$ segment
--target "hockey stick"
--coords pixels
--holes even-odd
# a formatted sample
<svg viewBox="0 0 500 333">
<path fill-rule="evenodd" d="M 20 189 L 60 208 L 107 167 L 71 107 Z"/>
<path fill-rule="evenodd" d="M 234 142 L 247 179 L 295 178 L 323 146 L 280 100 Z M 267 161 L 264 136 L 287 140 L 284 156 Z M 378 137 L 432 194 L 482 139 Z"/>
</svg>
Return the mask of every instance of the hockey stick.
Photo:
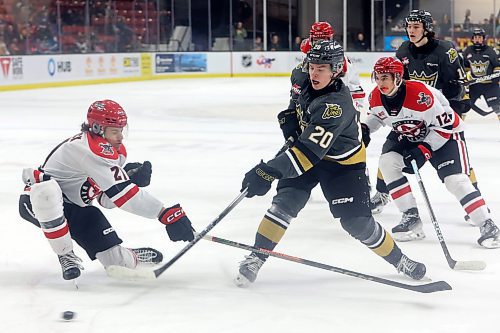
<svg viewBox="0 0 500 333">
<path fill-rule="evenodd" d="M 113 278 L 131 280 L 153 280 L 157 278 L 167 269 L 173 264 L 191 248 L 212 229 L 238 204 L 243 200 L 248 192 L 248 188 L 245 188 L 216 218 L 216 219 L 209 224 L 204 230 L 196 234 L 195 238 L 189 243 L 169 261 L 158 268 L 154 270 L 138 269 L 132 269 L 116 265 L 107 266 L 106 271 L 107 275 Z M 293 137 L 289 137 L 275 156 L 275 157 L 290 148 L 294 141 Z"/>
<path fill-rule="evenodd" d="M 484 117 L 494 112 L 494 110 L 489 111 L 485 111 L 479 107 L 475 104 L 472 104 L 471 107 L 472 111 L 473 110 L 480 115 Z"/>
<path fill-rule="evenodd" d="M 350 276 L 399 288 L 424 293 L 430 293 L 439 291 L 450 290 L 453 288 L 445 281 L 440 281 L 419 285 L 411 285 L 403 283 L 357 272 L 309 260 L 293 256 L 256 247 L 209 235 L 205 235 L 203 238 L 210 241 L 242 249 L 267 255 L 281 259 L 298 263 Z"/>
<path fill-rule="evenodd" d="M 153 280 L 157 278 L 166 270 L 171 266 L 189 250 L 211 230 L 237 205 L 244 199 L 247 194 L 248 189 L 246 187 L 204 230 L 195 235 L 194 239 L 190 242 L 170 260 L 158 268 L 154 270 L 136 269 L 132 269 L 121 266 L 114 265 L 107 267 L 106 272 L 110 277 L 121 279 L 134 280 Z"/>
<path fill-rule="evenodd" d="M 440 228 L 433 210 L 430 204 L 430 201 L 425 188 L 417 165 L 415 160 L 411 160 L 411 164 L 425 202 L 430 215 L 431 221 L 433 225 L 446 259 L 450 268 L 457 270 L 484 270 L 487 264 L 483 261 L 457 261 L 452 258 L 449 252 Z"/>
<path fill-rule="evenodd" d="M 463 82 L 463 85 L 467 86 L 487 81 L 500 77 L 500 72 L 494 72 L 494 73 L 476 78 L 472 79 L 473 80 Z"/>
</svg>

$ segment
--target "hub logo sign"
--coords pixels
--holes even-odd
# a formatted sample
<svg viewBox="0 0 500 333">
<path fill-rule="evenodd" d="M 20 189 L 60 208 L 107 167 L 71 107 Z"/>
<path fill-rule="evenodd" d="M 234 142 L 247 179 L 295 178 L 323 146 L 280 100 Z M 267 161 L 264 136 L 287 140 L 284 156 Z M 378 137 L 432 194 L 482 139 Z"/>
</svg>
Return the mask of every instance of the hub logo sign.
<svg viewBox="0 0 500 333">
<path fill-rule="evenodd" d="M 68 61 L 57 61 L 52 58 L 50 58 L 48 62 L 47 69 L 50 76 L 54 76 L 57 73 L 70 73 L 72 70 L 71 65 L 71 61 L 67 60 Z"/>
</svg>

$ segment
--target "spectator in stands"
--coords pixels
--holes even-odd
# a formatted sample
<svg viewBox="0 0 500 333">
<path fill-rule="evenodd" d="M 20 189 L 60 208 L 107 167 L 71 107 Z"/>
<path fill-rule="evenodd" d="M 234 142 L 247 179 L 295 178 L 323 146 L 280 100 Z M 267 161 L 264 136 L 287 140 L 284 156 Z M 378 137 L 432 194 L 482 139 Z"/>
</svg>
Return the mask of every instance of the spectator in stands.
<svg viewBox="0 0 500 333">
<path fill-rule="evenodd" d="M 471 10 L 469 9 L 467 9 L 465 15 L 465 17 L 463 25 L 463 31 L 469 31 L 471 27 L 471 20 L 470 18 L 471 14 Z"/>
<path fill-rule="evenodd" d="M 75 43 L 76 51 L 80 53 L 88 53 L 90 48 L 85 35 L 83 32 L 79 32 L 75 41 Z"/>
<path fill-rule="evenodd" d="M 113 26 L 113 30 L 117 39 L 117 50 L 115 51 L 121 52 L 125 52 L 130 51 L 133 40 L 133 30 L 126 24 L 123 16 L 118 16 L 116 22 Z"/>
<path fill-rule="evenodd" d="M 442 17 L 442 21 L 440 24 L 439 22 L 440 32 L 439 36 L 450 36 L 451 28 L 451 21 L 448 14 L 444 13 Z"/>
<path fill-rule="evenodd" d="M 4 37 L 3 35 L 0 35 L 0 55 L 10 55 L 10 53 L 5 42 Z"/>
<path fill-rule="evenodd" d="M 359 32 L 354 42 L 354 50 L 359 52 L 363 52 L 370 51 L 370 46 L 367 40 L 366 40 L 363 32 Z"/>
<path fill-rule="evenodd" d="M 256 36 L 255 38 L 254 45 L 252 50 L 255 51 L 263 51 L 263 44 L 262 37 L 260 36 Z"/>
<path fill-rule="evenodd" d="M 296 36 L 294 40 L 294 43 L 292 45 L 292 51 L 300 51 L 300 47 L 302 42 L 302 38 L 300 36 Z"/>
<path fill-rule="evenodd" d="M 270 52 L 271 51 L 282 51 L 284 50 L 280 42 L 280 39 L 278 34 L 273 34 L 271 38 L 271 41 L 268 48 Z"/>
<path fill-rule="evenodd" d="M 238 51 L 243 51 L 247 49 L 246 45 L 247 31 L 244 27 L 242 22 L 237 22 L 234 28 L 233 33 L 233 50 Z"/>
</svg>

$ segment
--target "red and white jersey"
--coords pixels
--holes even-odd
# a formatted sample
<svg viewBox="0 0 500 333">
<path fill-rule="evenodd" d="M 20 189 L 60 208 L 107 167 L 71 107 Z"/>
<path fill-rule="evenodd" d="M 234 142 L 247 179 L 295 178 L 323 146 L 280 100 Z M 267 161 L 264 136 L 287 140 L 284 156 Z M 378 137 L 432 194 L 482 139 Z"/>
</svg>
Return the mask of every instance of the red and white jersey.
<svg viewBox="0 0 500 333">
<path fill-rule="evenodd" d="M 344 64 L 343 69 L 344 77 L 342 77 L 342 80 L 349 90 L 356 107 L 359 111 L 359 108 L 364 106 L 364 101 L 366 94 L 361 85 L 358 72 L 356 68 L 352 63 L 350 59 L 346 56 L 344 56 Z"/>
<path fill-rule="evenodd" d="M 369 97 L 370 109 L 367 116 L 366 123 L 372 133 L 381 127 L 386 125 L 391 127 L 393 131 L 403 136 L 411 142 L 424 142 L 430 145 L 434 151 L 440 148 L 451 138 L 453 133 L 457 133 L 463 131 L 464 127 L 463 121 L 453 110 L 450 106 L 448 101 L 440 91 L 419 81 L 410 80 L 405 82 L 406 95 L 393 97 L 403 99 L 402 106 L 399 110 L 387 110 L 384 101 L 387 97 L 383 95 L 376 86 Z"/>
<path fill-rule="evenodd" d="M 58 183 L 62 191 L 65 200 L 82 207 L 91 205 L 93 200 L 97 197 L 100 204 L 105 208 L 119 207 L 129 212 L 148 218 L 156 218 L 163 206 L 161 202 L 130 181 L 128 176 L 122 167 L 125 163 L 126 157 L 126 148 L 122 145 L 118 151 L 103 138 L 86 132 L 82 132 L 68 139 L 56 147 L 47 158 L 42 168 L 44 172 Z"/>
</svg>

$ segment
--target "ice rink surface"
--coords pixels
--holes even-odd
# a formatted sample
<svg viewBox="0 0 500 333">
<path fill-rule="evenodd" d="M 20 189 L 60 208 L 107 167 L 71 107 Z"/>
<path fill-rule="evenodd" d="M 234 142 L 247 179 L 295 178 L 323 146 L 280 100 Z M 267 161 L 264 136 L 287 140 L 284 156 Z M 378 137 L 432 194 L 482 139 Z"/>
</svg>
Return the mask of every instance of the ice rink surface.
<svg viewBox="0 0 500 333">
<path fill-rule="evenodd" d="M 2 183 L 0 198 L 2 229 L 0 236 L 0 332 L 104 332 L 218 332 L 384 332 L 427 333 L 434 332 L 500 332 L 497 316 L 500 311 L 500 250 L 481 249 L 476 242 L 480 230 L 464 223 L 461 206 L 444 188 L 430 164 L 422 168 L 422 176 L 450 252 L 456 260 L 485 260 L 489 266 L 482 272 L 453 271 L 447 265 L 414 177 L 409 175 L 418 202 L 427 237 L 423 240 L 399 245 L 407 255 L 426 264 L 430 280 L 446 280 L 454 290 L 430 294 L 421 294 L 273 258 L 263 266 L 256 282 L 248 289 L 238 289 L 232 282 L 245 251 L 202 240 L 157 280 L 146 283 L 116 281 L 108 278 L 100 264 L 89 260 L 82 249 L 76 246 L 75 252 L 84 259 L 85 270 L 79 280 L 79 290 L 62 278 L 58 261 L 41 232 L 18 216 L 18 197 L 22 189 L 21 172 L 23 167 L 38 167 L 56 144 L 78 132 L 90 102 L 105 98 L 117 100 L 128 113 L 130 126 L 126 145 L 130 162 L 150 160 L 153 165 L 152 184 L 146 189 L 168 205 L 181 203 L 197 230 L 202 230 L 238 195 L 243 174 L 260 161 L 270 159 L 283 143 L 275 115 L 287 106 L 289 78 L 247 78 L 242 79 L 187 79 L 46 89 L 0 93 L 0 107 L 3 115 L 0 124 L 0 172 Z M 396 273 L 395 269 L 347 234 L 331 216 L 320 192 L 315 191 L 310 202 L 293 223 L 275 250 L 339 267 L 410 284 L 419 284 Z M 472 114 L 466 122 L 469 152 L 481 189 L 496 222 L 500 224 L 500 128 L 495 116 L 482 117 Z M 149 220 L 115 209 L 104 212 L 128 247 L 150 246 L 161 250 L 168 261 L 186 244 L 170 242 L 164 229 L 157 220 Z M 272 189 L 265 197 L 243 200 L 210 234 L 253 245 L 256 229 L 274 194 Z M 368 162 L 374 184 L 378 157 L 387 129 L 375 133 L 368 151 Z M 376 219 L 389 230 L 400 220 L 400 214 L 392 202 Z M 76 318 L 68 323 L 61 320 L 61 313 L 67 310 L 76 312 Z M 365 79 L 365 90 L 370 91 L 373 84 Z"/>
</svg>

